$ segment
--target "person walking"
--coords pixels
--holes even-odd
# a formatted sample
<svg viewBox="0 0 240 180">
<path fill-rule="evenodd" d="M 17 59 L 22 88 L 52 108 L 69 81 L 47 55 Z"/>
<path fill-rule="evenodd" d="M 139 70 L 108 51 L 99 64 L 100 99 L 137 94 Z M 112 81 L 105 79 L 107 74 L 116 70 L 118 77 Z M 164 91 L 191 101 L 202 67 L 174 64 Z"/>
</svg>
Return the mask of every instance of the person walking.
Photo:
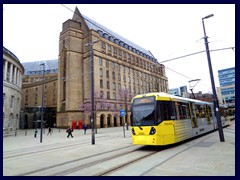
<svg viewBox="0 0 240 180">
<path fill-rule="evenodd" d="M 84 131 L 84 135 L 86 135 L 87 125 L 88 124 L 84 124 L 83 127 Z"/>
<path fill-rule="evenodd" d="M 46 135 L 50 134 L 51 136 L 52 130 L 50 126 L 49 126 L 48 130 L 48 134 Z"/>
<path fill-rule="evenodd" d="M 73 139 L 72 131 L 73 133 L 73 128 L 70 126 L 66 131 L 68 134 L 67 138 L 69 138 L 70 135 Z"/>
</svg>

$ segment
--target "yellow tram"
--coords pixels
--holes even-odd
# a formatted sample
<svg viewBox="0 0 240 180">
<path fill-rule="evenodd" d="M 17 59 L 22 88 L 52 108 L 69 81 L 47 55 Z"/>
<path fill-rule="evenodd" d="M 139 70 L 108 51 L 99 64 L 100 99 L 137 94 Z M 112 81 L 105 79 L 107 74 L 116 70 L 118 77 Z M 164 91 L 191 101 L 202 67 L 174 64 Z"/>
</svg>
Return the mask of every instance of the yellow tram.
<svg viewBox="0 0 240 180">
<path fill-rule="evenodd" d="M 132 100 L 131 115 L 131 124 L 132 138 L 133 144 L 146 145 L 167 145 L 176 143 L 211 131 L 217 128 L 217 124 L 213 109 L 213 104 L 208 102 L 201 101 L 193 99 L 179 97 L 164 93 L 149 93 L 147 94 L 139 95 L 135 96 Z M 228 125 L 228 120 L 225 115 L 225 118 L 221 120 L 223 126 Z M 227 113 L 224 109 L 221 113 Z"/>
</svg>

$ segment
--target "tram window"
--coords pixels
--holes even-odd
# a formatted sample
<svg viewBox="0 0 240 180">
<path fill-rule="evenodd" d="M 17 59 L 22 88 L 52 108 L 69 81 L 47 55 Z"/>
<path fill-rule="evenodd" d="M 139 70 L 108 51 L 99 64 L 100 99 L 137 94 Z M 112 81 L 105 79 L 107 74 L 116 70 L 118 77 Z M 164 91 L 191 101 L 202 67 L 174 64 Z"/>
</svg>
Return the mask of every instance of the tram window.
<svg viewBox="0 0 240 180">
<path fill-rule="evenodd" d="M 187 103 L 177 102 L 175 103 L 177 110 L 177 116 L 178 118 L 176 119 L 185 119 L 189 118 L 189 110 L 188 105 Z"/>
<path fill-rule="evenodd" d="M 208 116 L 212 117 L 211 106 L 207 105 L 206 106 L 206 112 L 207 116 Z"/>
<path fill-rule="evenodd" d="M 220 115 L 226 117 L 228 114 L 228 109 L 223 107 L 218 108 L 220 109 Z"/>
<path fill-rule="evenodd" d="M 166 120 L 175 120 L 176 118 L 176 112 L 174 106 L 174 102 L 168 101 L 158 101 L 159 106 L 160 108 L 158 110 L 158 114 L 157 112 L 158 116 L 162 117 L 159 119 Z"/>
<path fill-rule="evenodd" d="M 190 118 L 189 115 L 189 111 L 188 104 L 186 103 L 182 103 L 181 107 L 182 105 L 183 118 L 186 119 Z"/>
<path fill-rule="evenodd" d="M 197 118 L 205 118 L 206 116 L 205 108 L 204 105 L 196 105 L 196 110 Z"/>
</svg>

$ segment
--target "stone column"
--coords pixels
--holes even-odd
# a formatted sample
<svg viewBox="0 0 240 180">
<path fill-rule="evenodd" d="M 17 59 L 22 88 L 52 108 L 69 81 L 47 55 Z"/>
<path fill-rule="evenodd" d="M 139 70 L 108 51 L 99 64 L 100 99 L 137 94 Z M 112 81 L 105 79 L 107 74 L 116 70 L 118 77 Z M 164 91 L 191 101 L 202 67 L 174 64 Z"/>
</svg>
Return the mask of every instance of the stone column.
<svg viewBox="0 0 240 180">
<path fill-rule="evenodd" d="M 14 66 L 14 72 L 13 83 L 16 84 L 17 84 L 17 68 L 18 67 Z"/>
<path fill-rule="evenodd" d="M 13 64 L 10 64 L 10 73 L 9 82 L 12 83 L 13 81 Z"/>
<path fill-rule="evenodd" d="M 17 76 L 16 80 L 16 84 L 19 88 L 20 81 L 19 83 L 19 76 L 20 72 L 18 68 L 17 70 L 17 74 L 16 78 Z"/>
<path fill-rule="evenodd" d="M 22 85 L 22 75 L 23 74 L 19 73 L 19 86 L 21 89 Z"/>
<path fill-rule="evenodd" d="M 8 65 L 8 61 L 5 61 L 5 65 L 4 69 L 5 67 L 4 74 L 4 80 L 8 79 L 7 78 Z"/>
</svg>

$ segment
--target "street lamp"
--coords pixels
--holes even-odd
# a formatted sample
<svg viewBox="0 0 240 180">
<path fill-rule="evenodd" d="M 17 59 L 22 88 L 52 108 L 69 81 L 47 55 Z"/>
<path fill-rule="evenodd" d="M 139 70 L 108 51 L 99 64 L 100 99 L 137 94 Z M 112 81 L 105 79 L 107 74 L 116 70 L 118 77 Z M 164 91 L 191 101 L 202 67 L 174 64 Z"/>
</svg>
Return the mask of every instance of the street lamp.
<svg viewBox="0 0 240 180">
<path fill-rule="evenodd" d="M 91 141 L 93 146 L 95 143 L 95 135 L 94 131 L 95 127 L 94 112 L 94 57 L 93 46 L 94 44 L 99 42 L 99 40 L 97 40 L 90 43 L 88 43 L 84 46 L 90 46 L 91 50 L 90 48 L 90 53 L 91 69 L 91 106 L 92 104 L 91 110 L 92 108 L 91 112 L 91 116 L 92 132 L 92 137 Z"/>
<path fill-rule="evenodd" d="M 204 39 L 206 51 L 208 62 L 210 76 L 212 88 L 213 93 L 213 97 L 214 111 L 216 115 L 218 127 L 219 134 L 220 140 L 222 142 L 226 141 L 224 139 L 224 137 L 222 127 L 220 114 L 219 110 L 219 106 L 216 92 L 215 85 L 214 81 L 212 68 L 210 54 L 209 50 L 208 41 L 206 34 L 204 22 L 204 18 L 205 19 L 215 16 L 212 14 L 211 14 L 207 16 L 203 18 L 202 17 L 202 21 L 204 33 Z"/>
<path fill-rule="evenodd" d="M 40 139 L 40 143 L 42 143 L 42 137 L 43 123 L 43 113 L 44 99 L 44 79 L 45 67 L 45 63 L 41 63 L 40 66 L 43 66 L 43 70 L 42 83 L 42 98 L 41 113 L 41 124 Z"/>
</svg>

